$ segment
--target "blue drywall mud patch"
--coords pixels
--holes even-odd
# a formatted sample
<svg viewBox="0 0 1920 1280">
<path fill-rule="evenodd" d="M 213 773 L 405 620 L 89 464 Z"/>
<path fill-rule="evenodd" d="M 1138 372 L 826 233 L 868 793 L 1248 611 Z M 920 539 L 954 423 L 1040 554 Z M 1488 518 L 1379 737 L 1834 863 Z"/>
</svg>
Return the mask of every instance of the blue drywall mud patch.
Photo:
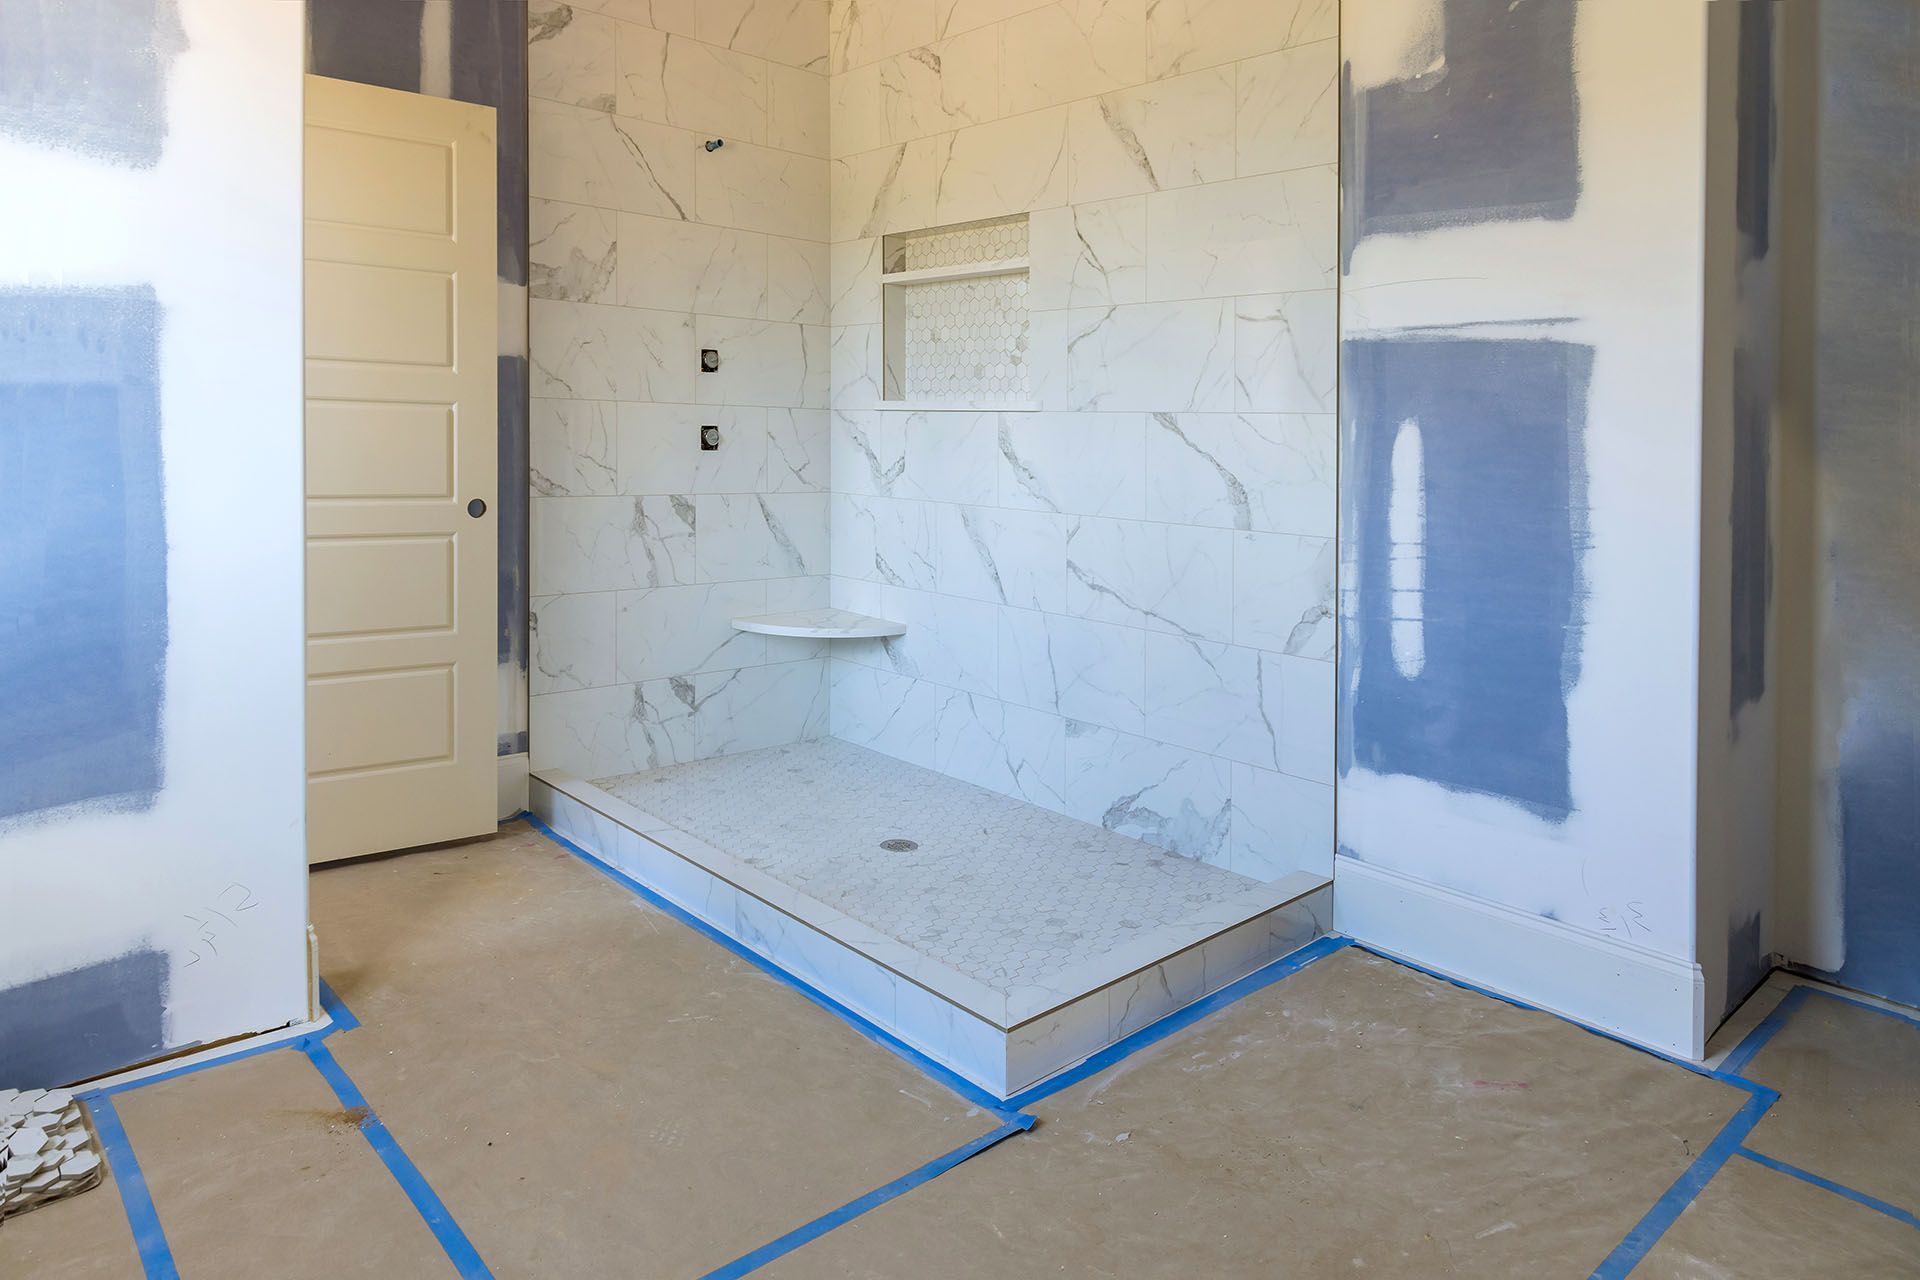
<svg viewBox="0 0 1920 1280">
<path fill-rule="evenodd" d="M 1737 94 L 1738 150 L 1736 168 L 1736 223 L 1742 237 L 1742 253 L 1749 259 L 1764 259 L 1771 248 L 1772 186 L 1777 153 L 1777 117 L 1774 63 L 1775 25 L 1773 0 L 1741 5 L 1739 13 L 1739 60 Z"/>
<path fill-rule="evenodd" d="M 421 42 L 424 0 L 309 0 L 307 7 L 307 68 L 313 74 L 415 93 L 421 90 L 422 70 Z"/>
<path fill-rule="evenodd" d="M 0 472 L 7 490 L 0 497 L 0 742 L 5 744 L 5 766 L 0 768 L 0 821 L 83 802 L 138 809 L 150 805 L 162 784 L 161 719 L 167 639 L 167 540 L 163 497 L 157 357 L 162 312 L 150 287 L 98 290 L 0 290 Z"/>
<path fill-rule="evenodd" d="M 497 164 L 498 272 L 501 281 L 521 286 L 528 285 L 528 233 L 529 201 L 527 83 L 527 10 L 522 0 L 453 0 L 451 42 L 452 98 L 496 107 Z"/>
<path fill-rule="evenodd" d="M 15 1088 L 44 1088 L 89 1078 L 154 1058 L 167 1049 L 164 1026 L 170 971 L 167 957 L 157 950 L 139 949 L 115 958 L 46 977 L 0 991 L 0 1078 Z"/>
<path fill-rule="evenodd" d="M 149 168 L 159 160 L 167 132 L 166 89 L 172 62 L 188 45 L 175 0 L 7 0 L 0 4 L 0 131 L 35 143 L 79 152 L 132 167 Z"/>
<path fill-rule="evenodd" d="M 1730 511 L 1731 539 L 1731 711 L 1736 714 L 1745 706 L 1761 701 L 1766 689 L 1768 632 L 1774 579 L 1774 556 L 1770 509 L 1770 488 L 1773 388 L 1770 367 L 1742 348 L 1734 352 L 1732 489 Z"/>
<path fill-rule="evenodd" d="M 1342 174 L 1347 187 L 1343 241 L 1348 260 L 1357 242 L 1369 234 L 1420 232 L 1444 226 L 1492 221 L 1571 218 L 1580 194 L 1579 111 L 1574 75 L 1575 0 L 1442 0 L 1442 62 L 1414 78 L 1355 91 L 1349 74 L 1343 74 Z"/>
<path fill-rule="evenodd" d="M 1404 337 L 1349 340 L 1343 349 L 1344 441 L 1342 485 L 1347 581 L 1341 660 L 1341 766 L 1418 777 L 1454 790 L 1504 798 L 1543 818 L 1560 822 L 1572 813 L 1567 696 L 1578 677 L 1585 597 L 1582 563 L 1588 537 L 1584 439 L 1592 348 L 1543 339 Z"/>
</svg>

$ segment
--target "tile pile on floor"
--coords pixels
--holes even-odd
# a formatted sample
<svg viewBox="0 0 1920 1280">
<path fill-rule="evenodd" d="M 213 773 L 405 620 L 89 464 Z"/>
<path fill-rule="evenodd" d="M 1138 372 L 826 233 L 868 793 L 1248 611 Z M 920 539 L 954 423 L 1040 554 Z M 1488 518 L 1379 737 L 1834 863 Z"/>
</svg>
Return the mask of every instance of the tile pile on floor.
<svg viewBox="0 0 1920 1280">
<path fill-rule="evenodd" d="M 91 1188 L 102 1179 L 104 1171 L 95 1135 L 80 1103 L 67 1090 L 0 1090 L 0 1220 Z"/>
</svg>

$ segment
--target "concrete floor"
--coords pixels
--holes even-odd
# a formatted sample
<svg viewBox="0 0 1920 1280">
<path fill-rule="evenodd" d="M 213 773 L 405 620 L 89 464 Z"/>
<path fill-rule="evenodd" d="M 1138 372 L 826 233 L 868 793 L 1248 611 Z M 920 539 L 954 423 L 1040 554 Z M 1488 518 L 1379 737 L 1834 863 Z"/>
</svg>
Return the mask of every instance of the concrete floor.
<svg viewBox="0 0 1920 1280">
<path fill-rule="evenodd" d="M 1810 991 L 1789 1001 L 1734 1082 L 1709 1077 L 1346 947 L 1025 1108 L 1037 1125 L 767 1261 L 765 1277 L 1566 1276 L 1709 1277 L 1920 1277 L 1920 1025 Z M 1004 1116 L 958 1095 L 781 982 L 645 902 L 521 824 L 485 841 L 316 872 L 312 897 L 325 975 L 362 1024 L 323 1042 L 397 1142 L 414 1183 L 402 1184 L 368 1140 L 369 1116 L 347 1107 L 297 1046 L 121 1092 L 113 1099 L 179 1274 L 212 1277 L 460 1274 L 443 1245 L 450 1227 L 495 1276 L 702 1276 L 1003 1126 Z M 0 1277 L 148 1275 L 113 1177 L 102 1188 L 0 1225 Z M 438 1238 L 418 1204 L 420 1187 L 446 1209 Z M 1721 1137 L 1753 1097 L 1780 1095 L 1748 1134 L 1754 1107 Z M 1768 1006 L 1792 985 L 1776 975 Z"/>
</svg>

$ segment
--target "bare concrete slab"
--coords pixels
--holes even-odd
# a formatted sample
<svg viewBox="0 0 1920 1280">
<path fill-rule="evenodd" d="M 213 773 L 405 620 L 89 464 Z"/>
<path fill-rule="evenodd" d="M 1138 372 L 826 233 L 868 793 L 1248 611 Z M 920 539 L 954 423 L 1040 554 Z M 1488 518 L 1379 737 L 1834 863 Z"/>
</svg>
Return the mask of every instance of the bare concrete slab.
<svg viewBox="0 0 1920 1280">
<path fill-rule="evenodd" d="M 1746 1141 L 1750 1148 L 1920 1214 L 1920 1027 L 1904 1019 L 1811 992 L 1792 1012 L 1788 1022 L 1747 1065 L 1746 1076 L 1779 1090 L 1782 1096 Z"/>
<path fill-rule="evenodd" d="M 110 1167 L 103 1181 L 93 1189 L 0 1223 L 0 1277 L 31 1277 L 35 1280 L 141 1280 L 145 1276 L 122 1205 L 119 1191 Z"/>
<path fill-rule="evenodd" d="M 498 1276 L 700 1275 L 997 1127 L 996 1121 L 781 983 L 630 894 L 522 824 L 489 841 L 327 869 L 312 877 L 312 914 L 320 935 L 323 972 L 364 1024 L 328 1042 Z"/>
<path fill-rule="evenodd" d="M 1635 1280 L 1744 1280 L 1773 1277 L 1845 1277 L 1849 1280 L 1910 1280 L 1920 1273 L 1920 1231 L 1874 1210 L 1797 1179 L 1736 1157 L 1709 1183 L 1633 1273 Z"/>
<path fill-rule="evenodd" d="M 1541 1014 L 1519 1011 L 1353 949 L 1338 953 L 1033 1108 L 1042 1121 L 1032 1134 L 1004 1143 L 924 1188 L 828 1234 L 768 1269 L 768 1277 L 1222 1276 L 1583 1277 L 1619 1242 L 1748 1095 Z"/>
<path fill-rule="evenodd" d="M 363 1117 L 345 1111 L 314 1065 L 298 1050 L 282 1049 L 118 1094 L 114 1100 L 178 1267 L 184 1276 L 271 1276 L 288 1280 L 317 1280 L 345 1275 L 437 1275 L 447 1270 L 447 1259 L 428 1228 L 357 1127 Z"/>
</svg>

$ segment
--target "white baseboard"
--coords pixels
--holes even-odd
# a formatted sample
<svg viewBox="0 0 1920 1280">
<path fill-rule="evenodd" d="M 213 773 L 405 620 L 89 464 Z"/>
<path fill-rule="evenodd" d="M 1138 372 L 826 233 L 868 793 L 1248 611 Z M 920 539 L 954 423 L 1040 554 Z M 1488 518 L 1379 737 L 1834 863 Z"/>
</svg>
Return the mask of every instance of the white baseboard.
<svg viewBox="0 0 1920 1280">
<path fill-rule="evenodd" d="M 1372 947 L 1458 979 L 1552 1011 L 1580 1023 L 1667 1054 L 1698 1061 L 1705 1050 L 1704 978 L 1697 964 L 1600 936 L 1343 856 L 1335 859 L 1335 929 Z"/>
<path fill-rule="evenodd" d="M 498 787 L 497 820 L 504 821 L 528 810 L 530 761 L 529 754 L 523 753 L 498 757 Z"/>
</svg>

